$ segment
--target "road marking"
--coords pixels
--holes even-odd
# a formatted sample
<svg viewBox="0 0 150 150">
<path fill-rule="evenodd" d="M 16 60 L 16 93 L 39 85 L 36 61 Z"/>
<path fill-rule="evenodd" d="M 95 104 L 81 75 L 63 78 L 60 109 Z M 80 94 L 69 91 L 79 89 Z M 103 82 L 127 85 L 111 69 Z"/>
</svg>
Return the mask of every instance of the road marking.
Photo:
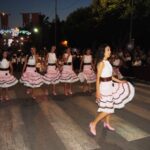
<svg viewBox="0 0 150 150">
<path fill-rule="evenodd" d="M 150 111 L 147 110 L 141 107 L 137 106 L 134 104 L 130 103 L 126 108 L 125 106 L 125 109 L 133 113 L 134 114 L 135 114 L 145 119 L 150 120 Z"/>
<path fill-rule="evenodd" d="M 94 139 L 88 136 L 70 117 L 56 104 L 52 101 L 43 101 L 43 102 L 39 104 L 43 112 L 47 118 L 49 122 L 55 130 L 57 134 L 60 138 L 64 144 L 67 150 L 88 150 L 99 149 L 100 147 L 94 140 Z"/>
<path fill-rule="evenodd" d="M 20 108 L 16 106 L 12 106 L 10 110 L 11 110 L 12 118 L 12 132 L 11 130 L 13 139 L 15 146 L 15 150 L 29 150 L 29 149 L 25 142 L 24 141 L 23 135 L 26 134 L 24 130 L 23 129 L 24 123 L 22 119 Z"/>
<path fill-rule="evenodd" d="M 128 141 L 131 141 L 144 138 L 150 136 L 150 134 L 149 134 L 146 132 L 137 127 L 133 124 L 132 124 L 129 122 L 115 115 L 112 115 L 112 119 L 111 120 L 113 121 L 111 121 L 113 125 L 116 129 L 116 132 L 120 135 L 125 139 Z M 78 97 L 78 100 L 74 100 L 73 102 L 82 108 L 86 110 L 91 114 L 95 116 L 97 114 L 96 110 L 97 110 L 96 104 L 89 100 L 81 98 L 79 99 Z M 134 112 L 134 109 L 133 110 Z"/>
<path fill-rule="evenodd" d="M 29 149 L 25 143 L 23 137 L 24 136 L 20 133 L 23 133 L 21 126 L 23 125 L 23 123 L 22 119 L 20 115 L 20 109 L 15 106 L 0 109 L 0 130 L 1 128 L 0 135 L 0 143 L 1 147 L 0 149 L 5 150 L 29 150 Z"/>
</svg>

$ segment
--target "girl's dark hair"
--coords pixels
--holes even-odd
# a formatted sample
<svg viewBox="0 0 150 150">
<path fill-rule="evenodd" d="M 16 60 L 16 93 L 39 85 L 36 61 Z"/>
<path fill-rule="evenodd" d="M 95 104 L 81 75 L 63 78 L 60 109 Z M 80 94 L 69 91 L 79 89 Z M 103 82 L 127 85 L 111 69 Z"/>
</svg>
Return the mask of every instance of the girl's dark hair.
<svg viewBox="0 0 150 150">
<path fill-rule="evenodd" d="M 11 59 L 11 58 L 7 50 L 6 50 L 2 51 L 2 53 L 0 55 L 0 61 L 2 61 L 3 57 L 3 53 L 6 52 L 7 52 L 7 58 L 6 58 L 9 62 Z"/>
<path fill-rule="evenodd" d="M 91 52 L 91 48 L 86 48 L 84 51 L 84 55 L 86 55 L 87 51 L 90 50 Z"/>
<path fill-rule="evenodd" d="M 67 47 L 64 52 L 65 53 L 67 52 L 67 48 L 68 50 L 69 48 L 72 55 L 72 48 L 71 47 Z"/>
<path fill-rule="evenodd" d="M 31 48 L 35 48 L 36 47 L 32 46 L 27 54 L 27 59 L 29 59 L 31 55 L 32 58 L 33 56 L 33 54 L 31 52 Z"/>
<path fill-rule="evenodd" d="M 48 48 L 48 52 L 51 52 L 53 46 L 54 46 L 56 45 L 51 45 L 49 49 Z"/>
<path fill-rule="evenodd" d="M 96 56 L 97 60 L 96 58 L 97 61 L 96 62 L 98 63 L 103 60 L 105 52 L 105 48 L 110 45 L 106 44 L 102 44 L 104 45 L 99 46 L 98 51 Z"/>
</svg>

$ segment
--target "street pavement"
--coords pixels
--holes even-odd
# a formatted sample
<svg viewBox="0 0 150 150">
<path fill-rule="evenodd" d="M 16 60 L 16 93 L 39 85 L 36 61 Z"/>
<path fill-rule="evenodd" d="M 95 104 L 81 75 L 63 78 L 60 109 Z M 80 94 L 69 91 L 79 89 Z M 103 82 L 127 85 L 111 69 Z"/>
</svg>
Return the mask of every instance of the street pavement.
<svg viewBox="0 0 150 150">
<path fill-rule="evenodd" d="M 97 127 L 97 136 L 95 137 L 90 134 L 88 125 L 90 121 L 94 119 L 94 118 L 97 113 L 97 106 L 95 102 L 95 85 L 93 84 L 92 88 L 92 93 L 85 92 L 84 94 L 82 91 L 82 87 L 80 83 L 74 83 L 73 86 L 74 95 L 64 96 L 63 91 L 63 87 L 61 83 L 57 87 L 57 91 L 58 95 L 54 97 L 51 93 L 51 88 L 47 86 L 44 86 L 35 90 L 37 100 L 32 99 L 31 96 L 26 94 L 26 89 L 23 85 L 19 84 L 9 89 L 9 95 L 11 99 L 10 101 L 0 103 L 0 150 L 150 150 L 150 86 L 145 84 L 139 83 L 134 83 L 136 91 L 135 97 L 130 103 L 126 105 L 124 109 L 116 110 L 112 116 L 111 121 L 112 125 L 117 129 L 114 133 L 103 128 L 103 124 L 101 122 Z M 45 91 L 49 89 L 49 95 L 45 95 Z"/>
</svg>

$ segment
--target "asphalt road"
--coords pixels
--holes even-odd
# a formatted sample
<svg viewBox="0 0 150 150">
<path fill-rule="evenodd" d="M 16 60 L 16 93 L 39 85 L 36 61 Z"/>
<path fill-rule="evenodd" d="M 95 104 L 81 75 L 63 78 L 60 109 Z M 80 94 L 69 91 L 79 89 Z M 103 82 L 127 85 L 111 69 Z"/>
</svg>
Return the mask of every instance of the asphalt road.
<svg viewBox="0 0 150 150">
<path fill-rule="evenodd" d="M 44 94 L 46 89 L 48 89 L 47 85 L 37 89 L 36 90 L 37 100 L 33 100 L 30 96 L 26 94 L 26 88 L 20 84 L 18 84 L 14 87 L 9 90 L 10 101 L 0 103 L 0 150 L 150 150 L 150 86 L 143 84 L 137 83 L 135 84 L 136 90 L 136 94 L 132 102 L 128 103 L 125 108 L 120 110 L 116 110 L 115 114 L 113 115 L 111 120 L 112 124 L 117 130 L 113 132 L 104 129 L 101 122 L 97 128 L 97 135 L 98 136 L 94 137 L 90 134 L 88 125 L 90 121 L 94 118 L 96 114 L 97 106 L 95 103 L 94 88 L 94 84 L 93 87 L 92 93 L 83 93 L 80 84 L 76 83 L 73 87 L 74 91 L 74 94 L 69 96 L 63 96 L 63 88 L 61 84 L 57 87 L 58 96 L 52 96 L 49 87 L 49 95 L 47 96 Z"/>
</svg>

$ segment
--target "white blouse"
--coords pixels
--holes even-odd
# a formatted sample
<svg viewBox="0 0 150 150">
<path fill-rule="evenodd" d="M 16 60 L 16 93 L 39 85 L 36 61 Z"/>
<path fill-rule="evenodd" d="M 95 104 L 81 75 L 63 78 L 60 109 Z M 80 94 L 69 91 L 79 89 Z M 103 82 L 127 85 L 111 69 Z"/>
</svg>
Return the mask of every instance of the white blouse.
<svg viewBox="0 0 150 150">
<path fill-rule="evenodd" d="M 56 63 L 57 60 L 56 55 L 55 53 L 48 53 L 48 62 L 49 64 L 53 64 Z"/>
<path fill-rule="evenodd" d="M 5 69 L 9 68 L 9 61 L 8 60 L 4 58 L 4 60 L 3 58 L 1 62 L 0 63 L 0 68 Z"/>
<path fill-rule="evenodd" d="M 84 57 L 83 62 L 86 63 L 92 63 L 92 56 L 90 55 L 84 55 Z"/>
<path fill-rule="evenodd" d="M 36 65 L 36 60 L 35 56 L 30 56 L 28 60 L 27 66 L 28 65 Z"/>
<path fill-rule="evenodd" d="M 70 55 L 67 61 L 67 63 L 72 63 L 72 55 Z M 68 54 L 66 53 L 64 55 L 66 59 L 68 56 Z"/>
<path fill-rule="evenodd" d="M 104 61 L 104 67 L 102 71 L 101 76 L 103 78 L 111 77 L 112 76 L 112 72 L 113 72 L 112 66 L 109 61 L 106 60 L 106 62 L 104 59 L 103 63 Z"/>
</svg>

